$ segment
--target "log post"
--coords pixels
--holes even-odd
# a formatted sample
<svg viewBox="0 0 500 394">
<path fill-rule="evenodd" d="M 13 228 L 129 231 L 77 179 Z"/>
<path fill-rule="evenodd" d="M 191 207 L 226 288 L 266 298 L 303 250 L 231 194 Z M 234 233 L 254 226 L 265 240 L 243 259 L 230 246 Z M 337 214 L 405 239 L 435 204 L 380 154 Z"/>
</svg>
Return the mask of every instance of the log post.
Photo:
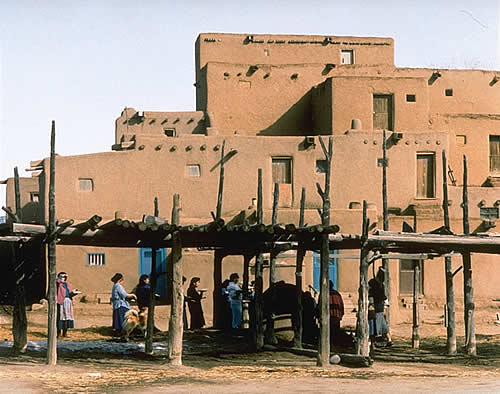
<svg viewBox="0 0 500 394">
<path fill-rule="evenodd" d="M 279 199 L 279 184 L 275 182 L 274 187 L 273 199 L 272 222 L 273 226 L 277 224 L 278 209 Z M 270 288 L 276 281 L 276 263 L 277 253 L 271 250 L 270 259 L 269 284 Z"/>
<path fill-rule="evenodd" d="M 387 154 L 387 144 L 386 131 L 384 128 L 383 133 L 383 142 L 382 147 L 383 151 L 382 174 L 382 186 L 383 208 L 383 231 L 389 231 L 388 212 L 388 203 L 387 180 L 387 169 L 388 165 Z M 385 294 L 390 305 L 386 307 L 386 318 L 387 324 L 390 330 L 391 312 L 390 314 L 391 295 L 390 280 L 389 259 L 385 258 L 382 261 L 382 265 L 385 271 L 384 280 L 384 284 Z"/>
<path fill-rule="evenodd" d="M 473 293 L 471 257 L 470 252 L 466 252 L 462 253 L 463 261 L 464 300 L 465 345 L 467 355 L 473 356 L 477 355 L 476 345 L 475 324 L 475 307 Z M 466 156 L 464 154 L 463 161 L 463 230 L 465 235 L 470 234 L 468 207 L 468 173 Z"/>
<path fill-rule="evenodd" d="M 294 325 L 294 347 L 298 348 L 302 348 L 303 318 L 303 306 L 302 301 L 303 287 L 302 274 L 304 257 L 306 251 L 300 241 L 299 242 L 296 258 L 296 270 L 295 275 L 296 281 L 297 313 Z M 305 205 L 306 191 L 304 186 L 301 191 L 300 209 L 299 218 L 299 228 L 304 227 L 304 217 Z"/>
<path fill-rule="evenodd" d="M 259 250 L 256 257 L 255 272 L 255 328 L 256 326 L 255 341 L 256 349 L 261 350 L 264 345 L 264 338 L 263 315 L 264 315 L 263 306 L 263 253 Z M 257 203 L 257 224 L 263 224 L 263 206 L 262 173 L 262 169 L 258 168 L 258 180 Z M 270 322 L 266 323 L 270 325 Z"/>
<path fill-rule="evenodd" d="M 249 305 L 249 282 L 250 266 L 250 262 L 254 256 L 250 254 L 244 254 L 243 279 L 243 298 L 248 302 L 243 302 L 242 304 L 243 328 L 248 328 L 249 318 L 249 309 L 248 311 Z"/>
<path fill-rule="evenodd" d="M 329 365 L 330 351 L 330 323 L 329 300 L 329 241 L 328 234 L 321 234 L 320 267 L 320 292 L 319 303 L 320 325 L 320 333 L 317 364 L 319 366 L 325 366 Z M 325 178 L 325 188 L 323 192 L 318 183 L 317 187 L 323 202 L 321 217 L 323 226 L 326 227 L 330 225 L 330 186 L 331 166 L 333 150 L 333 137 L 329 136 L 328 151 L 321 137 L 319 137 L 320 144 L 323 150 L 327 162 Z"/>
<path fill-rule="evenodd" d="M 153 354 L 153 343 L 154 327 L 155 299 L 157 280 L 157 248 L 153 247 L 152 250 L 151 271 L 150 276 L 150 287 L 151 291 L 150 298 L 150 305 L 148 308 L 147 324 L 145 346 L 145 353 L 149 354 Z M 154 199 L 154 217 L 159 217 L 158 200 L 157 196 Z"/>
<path fill-rule="evenodd" d="M 13 346 L 14 352 L 25 353 L 27 346 L 27 325 L 26 304 L 23 268 L 16 278 L 14 297 L 12 329 L 14 342 Z M 20 194 L 20 189 L 18 167 L 14 167 L 14 174 L 15 202 L 16 215 L 18 220 L 22 222 L 22 210 Z M 22 248 L 23 244 L 19 243 L 12 247 L 13 254 L 12 252 L 13 265 L 16 271 L 24 265 L 24 254 Z"/>
<path fill-rule="evenodd" d="M 183 318 L 184 298 L 182 286 L 183 269 L 182 268 L 182 248 L 180 232 L 176 231 L 172 233 L 173 246 L 171 252 L 171 262 L 173 270 L 172 287 L 172 301 L 170 318 L 169 323 L 169 356 L 170 364 L 177 366 L 182 366 L 182 360 L 183 324 Z M 173 200 L 172 217 L 172 224 L 179 226 L 180 220 L 180 198 L 179 194 L 174 194 Z"/>
<path fill-rule="evenodd" d="M 413 312 L 412 341 L 412 349 L 419 349 L 420 338 L 419 335 L 419 315 L 420 317 L 419 310 L 420 282 L 420 266 L 421 260 L 416 260 L 413 267 L 414 271 L 413 296 Z"/>
<path fill-rule="evenodd" d="M 213 271 L 214 279 L 213 286 L 214 284 L 213 295 L 213 328 L 221 328 L 223 325 L 223 300 L 221 291 L 222 281 L 222 263 L 223 255 L 215 250 L 214 255 L 214 266 Z M 225 139 L 222 144 L 220 164 L 218 193 L 215 220 L 216 222 L 222 220 L 222 208 L 224 184 L 224 165 L 225 143 Z"/>
<path fill-rule="evenodd" d="M 368 227 L 368 222 L 366 204 L 367 206 L 365 199 L 363 202 L 363 214 L 362 237 L 362 245 L 360 253 L 360 282 L 358 293 L 358 306 L 356 330 L 356 335 L 357 339 L 356 346 L 356 354 L 367 357 L 369 356 L 369 338 L 368 315 L 368 277 L 369 255 L 369 249 L 367 245 Z"/>
<path fill-rule="evenodd" d="M 453 274 L 452 270 L 451 257 L 445 257 L 445 268 L 446 290 L 446 304 L 448 320 L 447 329 L 447 351 L 450 356 L 456 354 L 456 334 L 455 311 L 454 293 L 453 284 Z M 443 191 L 443 204 L 442 204 L 444 216 L 444 224 L 446 229 L 450 230 L 449 212 L 448 207 L 449 203 L 448 199 L 447 178 L 447 168 L 446 153 L 443 149 L 442 154 Z"/>
<path fill-rule="evenodd" d="M 46 364 L 50 365 L 56 365 L 57 361 L 57 336 L 56 285 L 56 237 L 52 237 L 48 239 L 48 331 L 47 354 Z M 49 196 L 49 217 L 48 234 L 54 234 L 56 227 L 55 183 L 55 121 L 52 121 L 51 134 L 50 167 Z"/>
</svg>

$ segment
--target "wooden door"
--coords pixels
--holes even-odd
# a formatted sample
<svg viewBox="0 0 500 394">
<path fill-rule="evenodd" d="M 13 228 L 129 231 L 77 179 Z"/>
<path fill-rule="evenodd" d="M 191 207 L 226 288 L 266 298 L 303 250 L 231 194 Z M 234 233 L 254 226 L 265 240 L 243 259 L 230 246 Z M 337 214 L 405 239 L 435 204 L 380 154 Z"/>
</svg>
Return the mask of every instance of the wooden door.
<svg viewBox="0 0 500 394">
<path fill-rule="evenodd" d="M 373 129 L 380 129 L 393 130 L 393 104 L 392 95 L 373 95 Z"/>
<path fill-rule="evenodd" d="M 435 198 L 435 157 L 434 153 L 424 153 L 422 154 L 417 154 L 417 198 Z"/>
<path fill-rule="evenodd" d="M 274 190 L 274 184 L 277 183 L 279 184 L 279 207 L 292 207 L 292 159 L 288 157 L 283 157 L 281 158 L 272 158 L 272 166 L 273 186 L 270 190 Z"/>
<path fill-rule="evenodd" d="M 490 152 L 489 169 L 490 173 L 496 174 L 500 173 L 500 136 L 492 135 L 489 138 L 489 148 Z"/>
</svg>

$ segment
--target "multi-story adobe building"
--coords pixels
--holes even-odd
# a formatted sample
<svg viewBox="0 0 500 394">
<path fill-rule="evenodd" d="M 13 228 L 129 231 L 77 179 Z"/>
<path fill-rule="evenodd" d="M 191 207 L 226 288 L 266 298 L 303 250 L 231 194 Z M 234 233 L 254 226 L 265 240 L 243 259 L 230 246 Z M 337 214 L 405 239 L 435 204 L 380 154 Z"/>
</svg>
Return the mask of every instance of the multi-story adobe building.
<svg viewBox="0 0 500 394">
<path fill-rule="evenodd" d="M 382 130 L 387 130 L 389 229 L 400 232 L 403 221 L 412 223 L 415 212 L 419 231 L 428 231 L 442 226 L 442 150 L 446 151 L 449 162 L 448 181 L 452 232 L 462 233 L 462 155 L 468 157 L 471 230 L 498 222 L 500 199 L 500 71 L 411 68 L 399 68 L 394 65 L 394 41 L 389 38 L 286 35 L 260 35 L 203 33 L 196 40 L 196 112 L 149 112 L 126 107 L 116 121 L 115 142 L 110 152 L 56 158 L 56 207 L 58 220 L 84 221 L 96 213 L 106 222 L 118 215 L 136 221 L 153 212 L 153 198 L 159 197 L 160 216 L 170 217 L 173 193 L 179 193 L 182 201 L 181 224 L 207 223 L 216 207 L 221 145 L 225 139 L 226 152 L 233 151 L 225 165 L 223 216 L 227 221 L 245 209 L 250 214 L 256 197 L 258 167 L 263 169 L 264 222 L 271 223 L 273 184 L 280 183 L 280 205 L 278 223 L 297 223 L 301 188 L 306 187 L 306 223 L 320 223 L 317 210 L 322 204 L 315 185 L 324 181 L 324 156 L 318 140 L 319 136 L 333 136 L 334 149 L 331 186 L 332 222 L 339 225 L 343 233 L 361 233 L 361 201 L 369 201 L 369 216 L 382 227 Z M 140 272 L 146 270 L 150 253 L 146 250 L 59 246 L 57 254 L 58 269 L 71 273 L 73 286 L 83 289 L 88 299 L 107 299 L 111 285 L 110 278 L 118 270 L 126 275 L 126 287 L 132 288 Z M 48 159 L 31 162 L 35 177 L 22 180 L 22 201 L 28 210 L 39 199 L 41 217 L 32 212 L 29 220 L 46 220 L 48 205 Z M 500 258 L 494 255 L 472 254 L 476 304 L 487 302 L 498 295 L 498 274 L 494 267 Z M 412 291 L 412 261 L 390 260 L 392 319 L 400 319 Z M 445 303 L 444 258 L 423 262 L 422 289 L 426 303 Z M 213 253 L 208 251 L 184 250 L 185 276 L 201 276 L 202 286 L 212 290 Z M 332 276 L 342 294 L 357 293 L 359 260 L 342 258 L 332 258 Z M 294 282 L 294 258 L 278 260 L 278 278 Z M 318 265 L 309 256 L 304 273 L 304 286 L 314 284 L 319 274 Z M 223 276 L 242 271 L 243 258 L 231 257 L 223 261 Z M 14 206 L 13 183 L 10 178 L 7 182 L 7 206 Z M 460 272 L 455 277 L 457 301 L 463 292 Z M 211 319 L 211 298 L 205 304 L 206 316 Z M 453 259 L 453 269 L 461 266 L 461 257 Z"/>
</svg>

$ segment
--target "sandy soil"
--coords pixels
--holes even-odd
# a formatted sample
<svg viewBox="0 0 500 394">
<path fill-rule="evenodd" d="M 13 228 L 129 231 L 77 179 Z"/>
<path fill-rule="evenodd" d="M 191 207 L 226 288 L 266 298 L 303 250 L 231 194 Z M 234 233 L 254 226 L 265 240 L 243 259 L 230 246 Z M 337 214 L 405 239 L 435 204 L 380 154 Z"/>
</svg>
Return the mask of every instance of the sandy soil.
<svg viewBox="0 0 500 394">
<path fill-rule="evenodd" d="M 387 391 L 408 392 L 500 392 L 500 325 L 494 324 L 494 310 L 477 311 L 478 358 L 468 358 L 463 355 L 463 327 L 457 327 L 459 354 L 453 357 L 446 356 L 446 330 L 439 322 L 439 311 L 435 311 L 434 316 L 428 315 L 421 327 L 421 345 L 419 350 L 412 349 L 409 337 L 412 328 L 408 323 L 392 327 L 395 343 L 392 348 L 376 349 L 373 366 L 366 368 L 355 368 L 339 365 L 323 368 L 317 367 L 315 358 L 291 353 L 284 350 L 253 353 L 243 335 L 232 336 L 210 329 L 185 333 L 183 367 L 176 368 L 169 366 L 166 354 L 167 332 L 155 334 L 155 352 L 152 357 L 143 353 L 143 343 L 138 339 L 126 344 L 112 342 L 110 335 L 110 306 L 91 305 L 76 311 L 77 327 L 69 332 L 71 336 L 58 344 L 58 366 L 50 367 L 45 364 L 46 328 L 46 310 L 29 312 L 28 351 L 22 355 L 14 355 L 11 350 L 10 317 L 4 313 L 0 316 L 0 384 L 0 393 L 93 392 L 130 393 L 150 392 L 201 393 L 217 393 L 228 390 L 244 393 L 277 392 L 302 393 Z M 166 318 L 159 310 L 158 323 L 159 329 L 166 329 Z"/>
</svg>

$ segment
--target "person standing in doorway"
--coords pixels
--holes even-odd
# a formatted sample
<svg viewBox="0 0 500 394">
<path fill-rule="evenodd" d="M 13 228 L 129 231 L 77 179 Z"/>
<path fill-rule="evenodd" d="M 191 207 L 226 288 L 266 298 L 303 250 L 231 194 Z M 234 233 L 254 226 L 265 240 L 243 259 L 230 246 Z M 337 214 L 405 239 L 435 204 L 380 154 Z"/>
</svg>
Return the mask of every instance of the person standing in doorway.
<svg viewBox="0 0 500 394">
<path fill-rule="evenodd" d="M 227 286 L 231 308 L 232 316 L 232 327 L 233 329 L 241 327 L 242 317 L 242 289 L 239 283 L 239 275 L 236 273 L 232 273 L 229 279 L 229 283 Z"/>
<path fill-rule="evenodd" d="M 191 317 L 190 325 L 190 329 L 197 329 L 201 328 L 205 325 L 205 321 L 202 306 L 201 301 L 203 297 L 203 293 L 198 290 L 201 281 L 199 277 L 193 277 L 190 282 L 190 285 L 187 291 L 188 300 L 187 301 Z"/>
</svg>

